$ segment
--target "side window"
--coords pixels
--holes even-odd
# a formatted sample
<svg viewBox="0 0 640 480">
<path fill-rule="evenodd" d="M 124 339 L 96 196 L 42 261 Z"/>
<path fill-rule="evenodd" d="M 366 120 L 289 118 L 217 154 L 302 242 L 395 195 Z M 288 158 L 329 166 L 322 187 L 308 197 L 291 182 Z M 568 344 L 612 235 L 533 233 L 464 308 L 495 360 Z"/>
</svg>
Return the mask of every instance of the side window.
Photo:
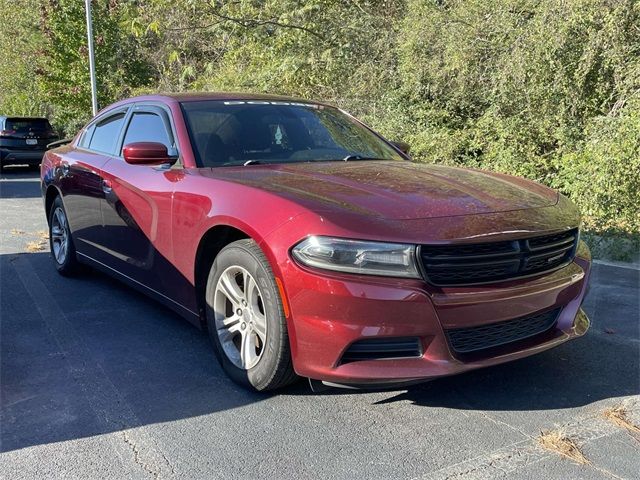
<svg viewBox="0 0 640 480">
<path fill-rule="evenodd" d="M 94 131 L 89 144 L 89 149 L 114 155 L 117 141 L 123 124 L 125 113 L 119 113 L 104 120 L 94 126 Z"/>
<path fill-rule="evenodd" d="M 164 144 L 169 149 L 173 146 L 164 123 L 162 119 L 158 114 L 147 112 L 140 112 L 133 114 L 125 135 L 123 146 L 135 142 L 155 142 Z"/>
<path fill-rule="evenodd" d="M 78 141 L 78 146 L 84 148 L 89 148 L 89 144 L 94 130 L 96 125 L 92 125 L 86 129 L 85 130 L 82 135 L 79 142 Z"/>
</svg>

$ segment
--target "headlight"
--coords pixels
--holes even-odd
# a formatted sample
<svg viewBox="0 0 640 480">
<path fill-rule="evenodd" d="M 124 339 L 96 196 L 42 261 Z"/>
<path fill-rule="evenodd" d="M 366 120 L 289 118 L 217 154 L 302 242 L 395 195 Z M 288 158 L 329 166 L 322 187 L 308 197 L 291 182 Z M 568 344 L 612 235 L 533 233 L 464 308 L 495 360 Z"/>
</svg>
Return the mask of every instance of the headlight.
<svg viewBox="0 0 640 480">
<path fill-rule="evenodd" d="M 371 275 L 417 278 L 421 277 L 416 264 L 416 247 L 412 245 L 376 242 L 362 241 L 316 236 L 311 236 L 298 244 L 291 250 L 294 258 L 305 265 L 322 269 L 344 272 Z"/>
</svg>

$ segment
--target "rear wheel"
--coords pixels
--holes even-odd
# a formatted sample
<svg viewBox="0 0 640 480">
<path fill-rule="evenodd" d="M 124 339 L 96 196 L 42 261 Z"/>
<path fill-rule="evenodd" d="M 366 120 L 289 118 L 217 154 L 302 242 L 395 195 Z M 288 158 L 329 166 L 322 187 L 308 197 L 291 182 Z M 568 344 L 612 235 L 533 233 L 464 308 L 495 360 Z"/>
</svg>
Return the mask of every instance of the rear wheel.
<svg viewBox="0 0 640 480">
<path fill-rule="evenodd" d="M 49 238 L 51 254 L 58 272 L 63 275 L 72 275 L 78 271 L 79 263 L 77 260 L 75 248 L 73 243 L 67 218 L 61 198 L 57 196 L 53 203 L 49 215 Z"/>
<path fill-rule="evenodd" d="M 216 355 L 226 373 L 236 382 L 260 391 L 272 390 L 287 385 L 297 378 L 293 370 L 286 324 L 281 299 L 269 264 L 262 251 L 253 240 L 246 239 L 231 243 L 220 252 L 213 263 L 208 279 L 206 291 L 207 313 L 207 324 L 210 338 L 214 345 Z"/>
</svg>

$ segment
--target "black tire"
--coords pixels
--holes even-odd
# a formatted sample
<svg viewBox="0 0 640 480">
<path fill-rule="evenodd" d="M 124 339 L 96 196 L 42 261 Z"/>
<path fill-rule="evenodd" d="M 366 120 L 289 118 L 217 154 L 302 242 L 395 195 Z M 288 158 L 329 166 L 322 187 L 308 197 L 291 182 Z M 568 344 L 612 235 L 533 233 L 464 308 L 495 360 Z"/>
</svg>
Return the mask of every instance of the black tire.
<svg viewBox="0 0 640 480">
<path fill-rule="evenodd" d="M 213 344 L 216 356 L 222 367 L 232 380 L 241 385 L 260 391 L 272 390 L 286 386 L 298 378 L 293 369 L 287 327 L 281 298 L 270 266 L 264 254 L 252 239 L 244 239 L 229 244 L 218 254 L 210 270 L 206 288 L 206 313 L 208 333 Z M 222 274 L 230 267 L 240 267 L 246 270 L 255 280 L 260 290 L 263 308 L 267 326 L 267 332 L 261 355 L 254 366 L 246 370 L 235 365 L 225 352 L 220 340 L 216 326 L 214 306 L 216 287 Z"/>
<path fill-rule="evenodd" d="M 68 221 L 64 222 L 65 237 L 67 242 L 66 253 L 62 262 L 58 260 L 54 252 L 54 231 L 53 233 L 54 223 L 59 226 L 59 222 L 54 222 L 54 215 L 56 215 L 56 210 L 60 209 L 64 215 L 66 221 L 66 213 L 61 199 L 58 195 L 54 201 L 49 212 L 49 241 L 51 254 L 55 267 L 60 274 L 66 276 L 71 276 L 77 274 L 80 269 L 80 265 L 78 261 L 75 248 L 69 227 Z"/>
</svg>

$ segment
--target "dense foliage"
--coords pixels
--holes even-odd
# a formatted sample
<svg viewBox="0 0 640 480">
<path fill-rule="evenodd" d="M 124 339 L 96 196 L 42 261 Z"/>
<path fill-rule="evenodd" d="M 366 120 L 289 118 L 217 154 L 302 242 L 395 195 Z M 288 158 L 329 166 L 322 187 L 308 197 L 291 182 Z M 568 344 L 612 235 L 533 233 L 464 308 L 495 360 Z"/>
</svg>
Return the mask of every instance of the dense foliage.
<svg viewBox="0 0 640 480">
<path fill-rule="evenodd" d="M 100 104 L 143 91 L 211 90 L 267 91 L 330 101 L 354 113 L 391 138 L 409 141 L 416 160 L 492 169 L 532 178 L 562 190 L 580 205 L 588 226 L 595 232 L 636 233 L 640 230 L 640 1 L 630 0 L 239 0 L 93 0 Z M 1 0 L 0 22 L 15 27 L 0 32 L 0 67 L 0 112 L 13 114 L 48 113 L 61 129 L 71 131 L 88 118 L 90 105 L 83 2 L 76 0 L 11 0 Z"/>
</svg>

